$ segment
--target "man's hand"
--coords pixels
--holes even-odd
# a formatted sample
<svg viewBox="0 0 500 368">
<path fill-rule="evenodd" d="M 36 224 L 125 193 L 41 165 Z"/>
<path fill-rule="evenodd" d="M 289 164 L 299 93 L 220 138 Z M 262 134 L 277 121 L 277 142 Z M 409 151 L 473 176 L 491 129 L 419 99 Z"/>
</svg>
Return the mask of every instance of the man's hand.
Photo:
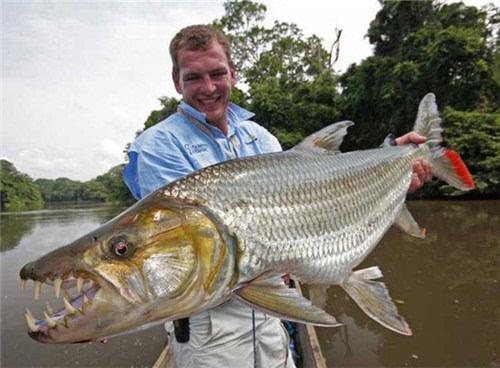
<svg viewBox="0 0 500 368">
<path fill-rule="evenodd" d="M 432 179 L 431 168 L 430 164 L 427 160 L 419 159 L 415 161 L 413 167 L 413 171 L 412 178 L 408 192 L 412 193 L 421 188 L 424 184 Z M 410 132 L 400 137 L 396 138 L 396 144 L 399 145 L 414 143 L 415 144 L 420 144 L 426 141 L 425 137 L 421 136 L 414 132 Z"/>
</svg>

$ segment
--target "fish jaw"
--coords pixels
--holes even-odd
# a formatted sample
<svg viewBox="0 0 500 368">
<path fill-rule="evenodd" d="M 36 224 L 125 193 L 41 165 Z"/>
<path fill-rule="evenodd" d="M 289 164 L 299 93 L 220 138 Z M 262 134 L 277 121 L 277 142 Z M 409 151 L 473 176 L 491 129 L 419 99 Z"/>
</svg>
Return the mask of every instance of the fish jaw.
<svg viewBox="0 0 500 368">
<path fill-rule="evenodd" d="M 44 314 L 45 318 L 37 319 L 27 309 L 26 316 L 30 336 L 41 343 L 71 343 L 92 341 L 137 330 L 144 326 L 184 317 L 220 304 L 229 297 L 234 273 L 234 252 L 228 247 L 227 238 L 209 213 L 195 206 L 174 200 L 148 197 L 106 224 L 69 245 L 56 250 L 23 267 L 20 273 L 22 285 L 28 280 L 34 281 L 34 298 L 38 299 L 42 285 L 53 286 L 57 298 L 64 293 L 64 307 L 54 312 L 50 307 Z M 70 297 L 69 289 L 76 289 L 77 297 Z"/>
</svg>

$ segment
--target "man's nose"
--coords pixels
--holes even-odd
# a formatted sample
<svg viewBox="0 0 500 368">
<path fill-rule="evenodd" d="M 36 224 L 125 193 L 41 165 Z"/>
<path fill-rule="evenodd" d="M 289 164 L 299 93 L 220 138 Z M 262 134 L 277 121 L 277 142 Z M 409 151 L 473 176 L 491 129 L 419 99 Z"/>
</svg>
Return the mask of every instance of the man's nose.
<svg viewBox="0 0 500 368">
<path fill-rule="evenodd" d="M 202 88 L 204 93 L 210 94 L 216 91 L 216 86 L 214 82 L 210 76 L 205 76 L 203 79 L 203 84 Z"/>
</svg>

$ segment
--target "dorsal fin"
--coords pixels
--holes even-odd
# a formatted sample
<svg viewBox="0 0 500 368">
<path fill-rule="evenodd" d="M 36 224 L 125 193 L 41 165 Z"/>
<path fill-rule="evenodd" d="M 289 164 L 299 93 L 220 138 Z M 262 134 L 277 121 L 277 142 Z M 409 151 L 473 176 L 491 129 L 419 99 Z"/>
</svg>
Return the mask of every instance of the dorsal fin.
<svg viewBox="0 0 500 368">
<path fill-rule="evenodd" d="M 305 139 L 291 149 L 323 153 L 338 153 L 340 152 L 339 148 L 343 140 L 343 138 L 347 133 L 347 128 L 355 124 L 350 121 L 342 121 L 330 125 L 320 130 L 305 138 Z"/>
</svg>

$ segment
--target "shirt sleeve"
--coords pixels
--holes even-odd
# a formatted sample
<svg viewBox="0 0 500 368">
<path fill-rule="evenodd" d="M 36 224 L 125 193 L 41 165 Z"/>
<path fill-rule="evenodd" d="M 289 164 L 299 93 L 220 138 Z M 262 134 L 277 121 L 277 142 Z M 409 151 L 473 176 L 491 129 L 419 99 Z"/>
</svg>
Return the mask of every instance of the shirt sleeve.
<svg viewBox="0 0 500 368">
<path fill-rule="evenodd" d="M 272 134 L 265 128 L 253 122 L 253 126 L 256 132 L 258 138 L 260 142 L 261 149 L 263 150 L 263 153 L 281 152 L 282 148 L 277 138 Z"/>
<path fill-rule="evenodd" d="M 129 161 L 124 170 L 123 175 L 126 184 L 136 199 L 140 199 L 146 196 L 155 190 L 184 176 L 190 173 L 194 170 L 191 164 L 176 144 L 173 137 L 162 136 L 161 138 L 157 137 L 147 137 L 143 140 L 139 140 L 134 143 L 128 153 Z"/>
</svg>

